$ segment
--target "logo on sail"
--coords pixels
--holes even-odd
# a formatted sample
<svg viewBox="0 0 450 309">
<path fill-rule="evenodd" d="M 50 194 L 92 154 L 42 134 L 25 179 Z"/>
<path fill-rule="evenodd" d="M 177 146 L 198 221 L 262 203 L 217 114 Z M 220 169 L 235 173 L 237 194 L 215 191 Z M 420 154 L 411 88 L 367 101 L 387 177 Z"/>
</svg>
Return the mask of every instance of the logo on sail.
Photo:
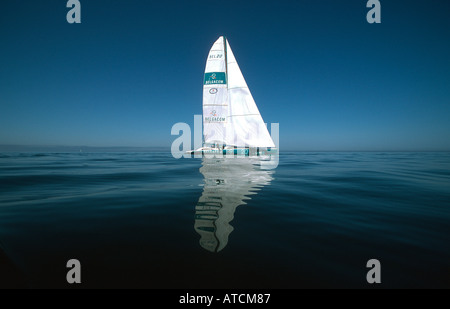
<svg viewBox="0 0 450 309">
<path fill-rule="evenodd" d="M 223 54 L 210 54 L 209 57 L 209 59 L 221 59 L 223 56 Z"/>
<path fill-rule="evenodd" d="M 218 116 L 216 110 L 212 110 L 209 114 L 210 115 L 204 118 L 205 122 L 212 123 L 214 123 L 225 122 L 226 118 L 224 117 Z"/>
<path fill-rule="evenodd" d="M 208 73 L 205 73 L 204 78 L 204 85 L 221 84 L 226 84 L 226 76 L 225 72 L 212 72 Z"/>
<path fill-rule="evenodd" d="M 218 89 L 216 88 L 211 88 L 209 91 L 210 94 L 216 94 L 218 91 Z"/>
</svg>

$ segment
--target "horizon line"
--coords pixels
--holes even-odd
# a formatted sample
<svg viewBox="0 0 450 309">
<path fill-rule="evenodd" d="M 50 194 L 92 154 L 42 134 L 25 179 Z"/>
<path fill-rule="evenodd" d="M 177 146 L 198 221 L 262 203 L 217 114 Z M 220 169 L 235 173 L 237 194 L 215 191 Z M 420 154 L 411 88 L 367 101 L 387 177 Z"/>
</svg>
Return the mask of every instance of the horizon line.
<svg viewBox="0 0 450 309">
<path fill-rule="evenodd" d="M 69 145 L 30 145 L 8 144 L 0 144 L 0 152 L 18 152 L 22 151 L 31 152 L 68 152 L 66 151 L 72 152 L 76 151 L 89 152 L 84 150 L 101 150 L 107 152 L 114 152 L 114 150 L 122 150 L 125 152 L 141 151 L 158 150 L 158 151 L 165 150 L 170 151 L 171 146 L 98 146 L 76 145 L 75 146 Z M 450 150 L 440 149 L 367 149 L 354 150 L 356 149 L 341 150 L 325 149 L 320 150 L 316 149 L 295 149 L 289 148 L 284 150 L 280 149 L 281 152 L 450 152 Z"/>
</svg>

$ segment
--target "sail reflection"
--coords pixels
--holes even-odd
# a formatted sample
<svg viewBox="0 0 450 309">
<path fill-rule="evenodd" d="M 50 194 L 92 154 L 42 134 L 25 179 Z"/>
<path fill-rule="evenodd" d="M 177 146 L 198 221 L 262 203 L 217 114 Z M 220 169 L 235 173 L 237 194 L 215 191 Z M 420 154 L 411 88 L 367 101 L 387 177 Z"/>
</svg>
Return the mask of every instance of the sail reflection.
<svg viewBox="0 0 450 309">
<path fill-rule="evenodd" d="M 224 248 L 228 242 L 228 238 L 233 229 L 230 223 L 233 219 L 237 207 L 246 204 L 245 200 L 251 200 L 250 196 L 255 194 L 263 187 L 270 184 L 274 170 L 262 170 L 258 164 L 257 159 L 248 158 L 203 158 L 202 165 L 200 171 L 204 177 L 204 187 L 203 192 L 195 208 L 195 222 L 194 227 L 196 231 L 201 237 L 199 242 L 202 247 L 207 250 L 213 252 L 218 252 Z"/>
</svg>

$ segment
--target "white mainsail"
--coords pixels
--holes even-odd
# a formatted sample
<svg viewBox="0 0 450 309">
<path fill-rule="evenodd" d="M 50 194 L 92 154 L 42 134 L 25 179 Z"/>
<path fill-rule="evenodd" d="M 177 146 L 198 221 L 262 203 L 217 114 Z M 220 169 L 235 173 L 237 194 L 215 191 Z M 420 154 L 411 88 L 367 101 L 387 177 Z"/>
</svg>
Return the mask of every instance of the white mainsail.
<svg viewBox="0 0 450 309">
<path fill-rule="evenodd" d="M 211 144 L 216 143 L 230 146 L 245 147 L 276 147 L 270 135 L 253 98 L 243 76 L 228 42 L 225 37 L 221 36 L 213 45 L 208 55 L 205 69 L 203 91 L 203 128 L 204 144 Z"/>
</svg>

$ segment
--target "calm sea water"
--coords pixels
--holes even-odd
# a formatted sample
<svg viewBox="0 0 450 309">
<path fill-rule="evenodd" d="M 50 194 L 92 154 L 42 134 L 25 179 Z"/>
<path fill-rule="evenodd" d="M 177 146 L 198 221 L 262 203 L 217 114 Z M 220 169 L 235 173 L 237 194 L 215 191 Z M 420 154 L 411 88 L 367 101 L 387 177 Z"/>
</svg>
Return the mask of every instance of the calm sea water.
<svg viewBox="0 0 450 309">
<path fill-rule="evenodd" d="M 68 259 L 78 259 L 81 263 L 82 287 L 207 288 L 373 288 L 366 281 L 368 259 L 378 259 L 381 264 L 381 288 L 435 287 L 450 288 L 450 153 L 304 153 L 281 153 L 278 169 L 263 170 L 249 162 L 239 162 L 227 160 L 175 159 L 168 153 L 0 153 L 0 243 L 4 275 L 0 279 L 4 285 L 23 284 L 31 288 L 69 287 L 66 278 Z"/>
</svg>

